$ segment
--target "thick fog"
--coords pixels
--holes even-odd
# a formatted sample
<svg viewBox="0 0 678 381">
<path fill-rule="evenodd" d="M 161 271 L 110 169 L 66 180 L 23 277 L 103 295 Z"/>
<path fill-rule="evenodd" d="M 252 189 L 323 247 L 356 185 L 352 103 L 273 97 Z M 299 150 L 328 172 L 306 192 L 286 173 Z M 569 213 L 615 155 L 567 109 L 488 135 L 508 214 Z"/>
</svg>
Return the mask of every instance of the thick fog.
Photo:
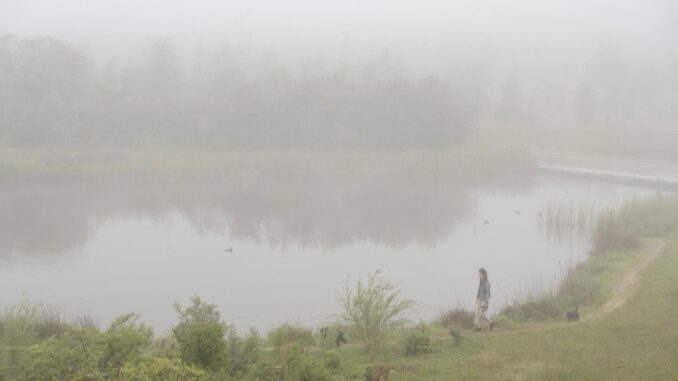
<svg viewBox="0 0 678 381">
<path fill-rule="evenodd" d="M 0 119 L 0 141 L 23 144 L 100 142 L 123 143 L 161 143 L 239 147 L 366 147 L 397 148 L 443 147 L 462 142 L 476 124 L 486 126 L 581 127 L 661 129 L 673 127 L 678 119 L 678 6 L 673 1 L 510 1 L 285 1 L 3 1 L 0 5 L 0 99 L 4 105 Z"/>
</svg>

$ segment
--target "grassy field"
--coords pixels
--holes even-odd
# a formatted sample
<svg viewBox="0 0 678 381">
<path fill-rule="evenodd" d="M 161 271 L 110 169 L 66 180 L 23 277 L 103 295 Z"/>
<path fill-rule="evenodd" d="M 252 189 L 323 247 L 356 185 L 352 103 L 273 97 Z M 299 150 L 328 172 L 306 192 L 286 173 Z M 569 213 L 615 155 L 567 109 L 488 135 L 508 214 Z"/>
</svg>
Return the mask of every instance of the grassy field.
<svg viewBox="0 0 678 381">
<path fill-rule="evenodd" d="M 549 321 L 505 324 L 500 320 L 494 331 L 477 333 L 464 329 L 462 342 L 456 345 L 447 331 L 440 328 L 433 328 L 434 341 L 431 353 L 413 357 L 405 357 L 397 340 L 379 356 L 371 360 L 367 359 L 359 347 L 351 347 L 336 351 L 342 362 L 342 373 L 336 379 L 355 380 L 360 378 L 367 367 L 385 367 L 391 370 L 389 380 L 665 380 L 676 379 L 678 372 L 678 327 L 675 317 L 678 312 L 678 285 L 675 281 L 675 272 L 678 267 L 678 239 L 673 239 L 665 247 L 659 256 L 642 272 L 635 291 L 623 306 L 597 319 L 588 319 L 609 297 L 613 288 L 655 242 L 647 241 L 643 248 L 630 251 L 611 252 L 603 256 L 594 257 L 586 266 L 596 273 L 601 289 L 595 304 L 581 311 L 582 319 L 579 323 L 566 323 L 564 317 Z"/>
</svg>

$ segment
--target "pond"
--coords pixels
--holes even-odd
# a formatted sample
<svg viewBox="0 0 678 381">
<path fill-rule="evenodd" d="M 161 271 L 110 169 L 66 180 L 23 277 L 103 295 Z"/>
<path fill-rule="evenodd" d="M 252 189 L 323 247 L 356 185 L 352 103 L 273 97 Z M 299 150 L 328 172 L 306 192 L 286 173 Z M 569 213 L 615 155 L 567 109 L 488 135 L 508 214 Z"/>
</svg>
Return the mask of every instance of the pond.
<svg viewBox="0 0 678 381">
<path fill-rule="evenodd" d="M 176 323 L 175 302 L 186 303 L 194 293 L 218 306 L 224 319 L 242 330 L 252 326 L 265 331 L 287 320 L 318 327 L 340 311 L 336 296 L 345 284 L 383 266 L 385 276 L 400 285 L 405 296 L 419 301 L 416 318 L 433 319 L 443 310 L 459 305 L 470 306 L 474 303 L 478 268 L 486 267 L 493 287 L 491 313 L 516 296 L 555 284 L 569 267 L 584 260 L 590 249 L 589 230 L 596 212 L 604 208 L 617 208 L 626 201 L 654 197 L 656 190 L 546 175 L 541 175 L 521 185 L 476 187 L 447 181 L 405 178 L 275 179 L 242 179 L 205 184 L 123 185 L 71 185 L 19 184 L 3 186 L 0 197 L 0 299 L 3 307 L 19 302 L 22 297 L 60 307 L 69 315 L 91 314 L 103 326 L 124 312 L 138 312 L 161 333 Z"/>
</svg>

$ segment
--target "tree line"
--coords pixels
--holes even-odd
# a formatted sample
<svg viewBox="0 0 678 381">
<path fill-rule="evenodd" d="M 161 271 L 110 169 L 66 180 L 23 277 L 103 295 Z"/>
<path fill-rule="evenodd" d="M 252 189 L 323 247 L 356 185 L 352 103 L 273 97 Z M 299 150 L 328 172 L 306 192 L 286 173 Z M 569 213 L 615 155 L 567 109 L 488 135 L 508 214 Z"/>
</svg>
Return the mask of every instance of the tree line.
<svg viewBox="0 0 678 381">
<path fill-rule="evenodd" d="M 170 41 L 160 40 L 150 45 L 141 61 L 123 66 L 113 63 L 97 65 L 83 51 L 68 43 L 51 38 L 25 39 L 7 35 L 0 39 L 0 140 L 11 144 L 82 143 L 143 144 L 174 144 L 222 148 L 322 148 L 345 147 L 388 148 L 425 148 L 445 146 L 459 141 L 465 136 L 472 115 L 460 92 L 449 83 L 436 77 L 411 78 L 378 76 L 366 68 L 340 68 L 295 74 L 283 66 L 255 75 L 227 60 L 204 60 L 186 68 Z"/>
</svg>

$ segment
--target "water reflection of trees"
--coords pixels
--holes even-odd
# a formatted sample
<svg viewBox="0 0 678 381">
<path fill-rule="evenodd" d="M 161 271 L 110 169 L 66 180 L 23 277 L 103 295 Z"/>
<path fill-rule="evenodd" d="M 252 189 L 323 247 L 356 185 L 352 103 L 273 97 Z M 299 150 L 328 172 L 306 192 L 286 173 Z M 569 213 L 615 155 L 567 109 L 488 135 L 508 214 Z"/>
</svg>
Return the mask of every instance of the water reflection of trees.
<svg viewBox="0 0 678 381">
<path fill-rule="evenodd" d="M 435 179 L 417 179 L 410 176 L 346 177 L 339 178 L 309 177 L 270 178 L 208 183 L 149 185 L 68 185 L 20 184 L 4 187 L 0 193 L 0 255 L 5 256 L 15 252 L 33 255 L 70 252 L 86 242 L 96 230 L 97 225 L 116 217 L 147 217 L 160 221 L 166 220 L 176 213 L 186 218 L 198 233 L 230 233 L 234 239 L 252 240 L 277 246 L 295 245 L 320 247 L 330 249 L 357 242 L 373 242 L 395 247 L 416 243 L 432 247 L 447 236 L 455 223 L 465 214 L 470 203 L 467 188 L 449 180 Z"/>
</svg>

